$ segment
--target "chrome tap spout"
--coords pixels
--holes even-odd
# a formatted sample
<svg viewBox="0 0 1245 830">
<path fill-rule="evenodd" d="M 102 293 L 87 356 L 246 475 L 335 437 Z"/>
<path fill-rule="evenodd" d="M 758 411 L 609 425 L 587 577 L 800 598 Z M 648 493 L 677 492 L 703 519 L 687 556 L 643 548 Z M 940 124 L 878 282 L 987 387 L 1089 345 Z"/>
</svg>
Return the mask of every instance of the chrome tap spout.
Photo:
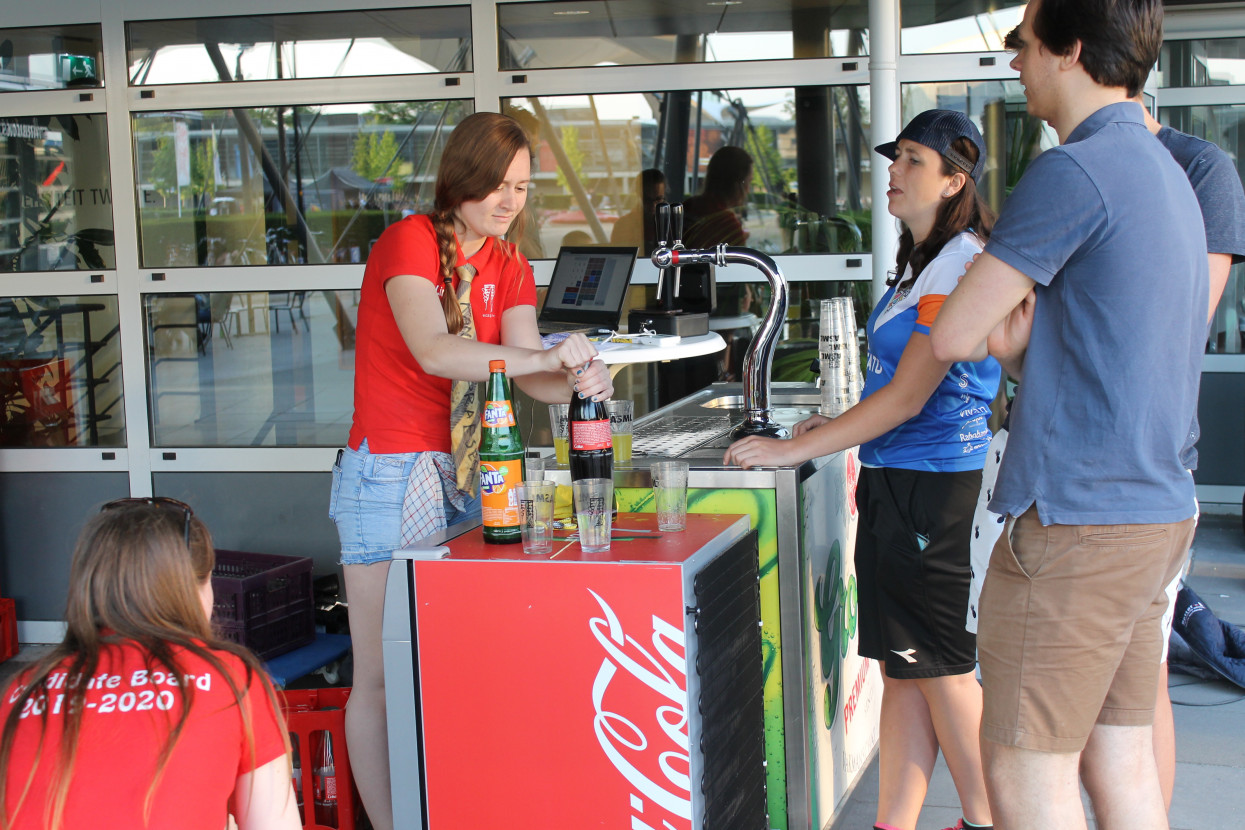
<svg viewBox="0 0 1245 830">
<path fill-rule="evenodd" d="M 745 420 L 732 430 L 731 437 L 734 441 L 749 435 L 762 435 L 772 437 L 789 437 L 789 431 L 773 419 L 770 404 L 770 386 L 774 353 L 789 306 L 789 284 L 776 263 L 768 255 L 749 248 L 721 245 L 703 249 L 673 249 L 663 244 L 653 251 L 651 259 L 655 266 L 664 269 L 689 264 L 709 264 L 714 265 L 745 264 L 757 268 L 765 275 L 771 289 L 772 301 L 744 357 L 742 382 L 745 411 Z"/>
</svg>

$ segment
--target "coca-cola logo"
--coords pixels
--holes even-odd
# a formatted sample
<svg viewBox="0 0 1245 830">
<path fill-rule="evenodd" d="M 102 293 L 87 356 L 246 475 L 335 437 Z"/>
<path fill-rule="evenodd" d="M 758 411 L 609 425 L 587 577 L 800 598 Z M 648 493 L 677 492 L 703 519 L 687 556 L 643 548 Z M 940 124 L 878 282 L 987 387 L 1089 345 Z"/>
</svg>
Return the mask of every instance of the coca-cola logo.
<svg viewBox="0 0 1245 830">
<path fill-rule="evenodd" d="M 690 828 L 692 813 L 686 682 L 685 640 L 683 630 L 653 614 L 651 618 L 651 651 L 625 632 L 617 615 L 601 596 L 589 589 L 604 616 L 589 618 L 589 628 L 606 654 L 595 676 L 591 691 L 594 715 L 593 729 L 606 758 L 632 789 L 628 806 L 633 812 L 631 827 Z M 638 711 L 616 712 L 610 708 L 620 703 Z"/>
</svg>

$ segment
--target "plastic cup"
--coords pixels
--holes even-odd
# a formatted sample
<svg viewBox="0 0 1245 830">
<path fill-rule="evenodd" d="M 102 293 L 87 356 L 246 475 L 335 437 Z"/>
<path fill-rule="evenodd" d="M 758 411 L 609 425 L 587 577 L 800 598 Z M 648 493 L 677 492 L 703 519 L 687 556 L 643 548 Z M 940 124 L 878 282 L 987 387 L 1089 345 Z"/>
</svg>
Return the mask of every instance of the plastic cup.
<svg viewBox="0 0 1245 830">
<path fill-rule="evenodd" d="M 659 529 L 663 531 L 681 531 L 686 528 L 687 504 L 688 462 L 674 460 L 653 463 L 650 468 Z"/>
<path fill-rule="evenodd" d="M 859 352 L 855 328 L 852 298 L 839 297 L 821 301 L 819 345 L 821 398 L 820 413 L 828 417 L 836 417 L 858 402 L 861 389 L 859 378 Z"/>
<path fill-rule="evenodd" d="M 570 404 L 549 404 L 550 423 L 555 451 L 555 457 L 558 464 L 563 465 L 569 465 L 569 414 Z"/>
<path fill-rule="evenodd" d="M 524 481 L 540 481 L 544 479 L 544 474 L 546 463 L 545 458 L 536 456 L 530 456 L 525 458 Z"/>
<path fill-rule="evenodd" d="M 632 448 L 634 405 L 633 401 L 612 399 L 605 402 L 605 407 L 610 420 L 614 462 L 618 463 L 632 461 Z"/>
<path fill-rule="evenodd" d="M 552 553 L 552 536 L 556 487 L 553 481 L 537 480 L 523 482 L 516 489 L 519 506 L 521 535 L 524 554 L 543 555 Z"/>
<path fill-rule="evenodd" d="M 581 549 L 586 553 L 598 553 L 610 551 L 611 524 L 613 503 L 613 483 L 611 479 L 597 478 L 575 480 L 572 485 L 575 510 Z"/>
<path fill-rule="evenodd" d="M 842 327 L 845 337 L 846 354 L 847 360 L 846 365 L 850 392 L 849 396 L 851 405 L 858 403 L 863 390 L 863 378 L 860 365 L 860 353 L 853 299 L 849 297 L 836 298 L 838 304 L 837 308 L 842 322 Z"/>
</svg>

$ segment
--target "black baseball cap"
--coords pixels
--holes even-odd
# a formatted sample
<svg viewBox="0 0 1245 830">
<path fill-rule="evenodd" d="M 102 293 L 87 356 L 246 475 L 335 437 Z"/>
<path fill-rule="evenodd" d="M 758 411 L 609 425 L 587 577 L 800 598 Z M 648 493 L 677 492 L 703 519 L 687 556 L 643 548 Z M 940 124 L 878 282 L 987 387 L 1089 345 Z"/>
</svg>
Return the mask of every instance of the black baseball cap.
<svg viewBox="0 0 1245 830">
<path fill-rule="evenodd" d="M 985 167 L 986 151 L 984 140 L 979 130 L 965 114 L 957 111 L 933 109 L 923 112 L 911 120 L 895 140 L 875 147 L 876 152 L 892 160 L 897 157 L 897 147 L 899 140 L 907 139 L 936 151 L 958 168 L 969 174 L 978 183 Z M 978 148 L 978 158 L 975 164 L 952 148 L 953 141 L 961 137 L 969 138 Z"/>
</svg>

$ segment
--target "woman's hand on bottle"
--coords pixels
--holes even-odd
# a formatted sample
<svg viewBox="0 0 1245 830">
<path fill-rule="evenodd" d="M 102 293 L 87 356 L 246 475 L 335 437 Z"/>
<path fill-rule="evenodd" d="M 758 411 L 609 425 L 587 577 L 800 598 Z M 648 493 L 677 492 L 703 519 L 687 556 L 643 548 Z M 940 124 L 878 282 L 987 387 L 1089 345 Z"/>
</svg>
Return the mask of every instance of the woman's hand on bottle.
<svg viewBox="0 0 1245 830">
<path fill-rule="evenodd" d="M 560 366 L 565 371 L 569 386 L 582 396 L 602 400 L 608 399 L 613 393 L 612 379 L 605 364 L 597 358 L 598 354 L 594 345 L 581 332 L 571 335 L 548 351 L 557 357 Z"/>
<path fill-rule="evenodd" d="M 595 359 L 588 364 L 567 370 L 568 381 L 574 391 L 582 397 L 603 401 L 609 399 L 613 393 L 612 379 L 607 366 L 600 359 Z"/>
<path fill-rule="evenodd" d="M 817 414 L 815 414 L 804 420 L 799 422 L 793 427 L 792 436 L 797 437 L 823 424 L 830 422 L 830 418 Z"/>
<path fill-rule="evenodd" d="M 596 357 L 598 353 L 596 348 L 588 338 L 581 333 L 575 333 L 568 336 L 555 346 L 547 350 L 546 354 L 552 360 L 556 359 L 558 365 L 549 367 L 552 371 L 558 368 L 570 370 L 582 367 Z"/>
</svg>

